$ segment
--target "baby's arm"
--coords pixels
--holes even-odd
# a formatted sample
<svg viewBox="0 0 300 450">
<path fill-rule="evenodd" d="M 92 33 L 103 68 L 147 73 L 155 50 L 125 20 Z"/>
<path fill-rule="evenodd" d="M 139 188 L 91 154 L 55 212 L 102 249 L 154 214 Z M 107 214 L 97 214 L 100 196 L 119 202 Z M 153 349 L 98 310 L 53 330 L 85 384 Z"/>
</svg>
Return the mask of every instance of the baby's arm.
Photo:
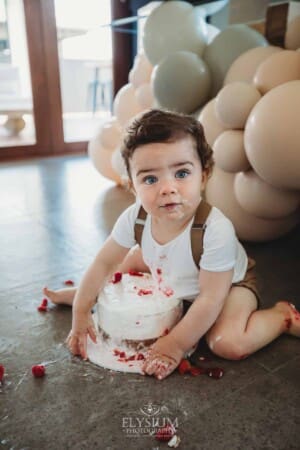
<svg viewBox="0 0 300 450">
<path fill-rule="evenodd" d="M 233 271 L 231 270 L 224 272 L 212 272 L 201 269 L 199 276 L 199 283 L 201 287 L 201 292 L 190 307 L 187 313 L 168 335 L 159 339 L 154 345 L 143 367 L 144 371 L 150 375 L 154 375 L 161 379 L 164 378 L 174 370 L 186 352 L 192 348 L 198 341 L 211 327 L 215 322 L 222 309 L 230 288 L 232 281 Z"/>
<path fill-rule="evenodd" d="M 86 346 L 87 344 L 87 335 L 89 334 L 92 340 L 96 342 L 96 334 L 91 315 L 91 309 L 94 304 L 99 292 L 102 288 L 108 276 L 112 273 L 116 266 L 122 262 L 129 250 L 129 249 L 121 246 L 114 241 L 110 236 L 105 242 L 103 246 L 86 272 L 82 279 L 76 292 L 73 304 L 72 327 L 67 339 L 67 343 L 68 347 L 73 354 L 78 355 L 85 359 L 87 358 Z"/>
</svg>

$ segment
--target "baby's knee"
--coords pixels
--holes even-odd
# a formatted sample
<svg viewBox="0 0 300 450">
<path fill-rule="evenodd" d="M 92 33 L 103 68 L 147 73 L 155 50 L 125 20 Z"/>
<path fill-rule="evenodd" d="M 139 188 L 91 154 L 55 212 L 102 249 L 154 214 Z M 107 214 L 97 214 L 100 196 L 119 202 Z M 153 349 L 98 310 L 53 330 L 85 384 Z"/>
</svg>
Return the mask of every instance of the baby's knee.
<svg viewBox="0 0 300 450">
<path fill-rule="evenodd" d="M 241 339 L 236 336 L 231 336 L 219 334 L 212 334 L 207 336 L 207 342 L 209 347 L 214 354 L 223 358 L 230 360 L 238 360 L 245 359 L 248 355 L 244 344 Z"/>
</svg>

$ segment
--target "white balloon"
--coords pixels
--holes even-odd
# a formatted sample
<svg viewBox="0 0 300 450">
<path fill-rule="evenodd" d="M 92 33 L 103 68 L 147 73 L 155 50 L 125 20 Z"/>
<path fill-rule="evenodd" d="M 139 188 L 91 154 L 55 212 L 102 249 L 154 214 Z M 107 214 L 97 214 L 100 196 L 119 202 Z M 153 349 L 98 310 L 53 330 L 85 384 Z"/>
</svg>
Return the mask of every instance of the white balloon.
<svg viewBox="0 0 300 450">
<path fill-rule="evenodd" d="M 119 148 L 118 148 L 112 153 L 111 158 L 111 164 L 114 171 L 119 175 L 120 179 L 125 181 L 129 179 L 127 172 L 125 163 Z"/>
<path fill-rule="evenodd" d="M 121 88 L 118 92 L 114 100 L 113 109 L 114 113 L 117 118 L 118 122 L 124 127 L 128 125 L 129 121 L 137 114 L 142 111 L 141 107 L 138 103 L 135 96 L 135 90 L 133 86 L 129 83 Z"/>
<path fill-rule="evenodd" d="M 121 184 L 122 182 L 119 176 L 112 167 L 111 162 L 112 150 L 103 147 L 100 143 L 98 137 L 96 137 L 90 141 L 88 145 L 88 154 L 95 168 L 101 175 L 114 181 L 118 184 Z"/>
<path fill-rule="evenodd" d="M 189 51 L 201 56 L 204 50 L 206 43 L 206 24 L 201 14 L 191 5 L 185 2 L 179 1 L 169 1 L 163 3 L 152 11 L 145 23 L 143 38 L 143 45 L 145 53 L 150 62 L 155 65 L 166 56 L 173 52 L 181 50 Z"/>
<path fill-rule="evenodd" d="M 139 104 L 142 108 L 146 109 L 154 107 L 154 98 L 151 84 L 148 83 L 144 83 L 136 89 L 135 95 L 137 100 Z"/>
<path fill-rule="evenodd" d="M 153 68 L 149 61 L 143 53 L 138 53 L 140 54 L 137 54 L 134 60 L 134 64 L 132 68 L 129 73 L 129 81 L 136 89 L 140 86 L 145 83 L 149 83 L 151 78 L 151 75 Z"/>
<path fill-rule="evenodd" d="M 119 146 L 120 146 L 122 137 L 122 130 L 116 118 L 117 117 L 112 117 L 112 118 L 103 124 L 102 125 L 98 133 L 101 145 L 106 148 L 110 149 L 114 149 Z"/>
</svg>

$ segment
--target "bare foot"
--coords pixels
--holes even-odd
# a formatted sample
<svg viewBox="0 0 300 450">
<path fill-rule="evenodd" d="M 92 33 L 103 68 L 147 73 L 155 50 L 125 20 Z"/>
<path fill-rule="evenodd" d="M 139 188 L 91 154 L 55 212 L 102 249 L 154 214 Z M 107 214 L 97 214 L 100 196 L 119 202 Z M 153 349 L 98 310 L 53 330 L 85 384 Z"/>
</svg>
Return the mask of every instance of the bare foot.
<svg viewBox="0 0 300 450">
<path fill-rule="evenodd" d="M 72 306 L 73 300 L 76 292 L 76 288 L 72 287 L 73 288 L 66 288 L 54 291 L 55 290 L 51 290 L 46 287 L 43 288 L 43 293 L 52 303 L 57 304 L 63 304 L 67 305 Z"/>
<path fill-rule="evenodd" d="M 284 317 L 285 315 L 284 321 L 286 329 L 285 333 L 298 337 L 300 337 L 300 313 L 293 304 L 286 301 L 281 301 L 277 302 L 275 307 L 284 313 Z"/>
</svg>

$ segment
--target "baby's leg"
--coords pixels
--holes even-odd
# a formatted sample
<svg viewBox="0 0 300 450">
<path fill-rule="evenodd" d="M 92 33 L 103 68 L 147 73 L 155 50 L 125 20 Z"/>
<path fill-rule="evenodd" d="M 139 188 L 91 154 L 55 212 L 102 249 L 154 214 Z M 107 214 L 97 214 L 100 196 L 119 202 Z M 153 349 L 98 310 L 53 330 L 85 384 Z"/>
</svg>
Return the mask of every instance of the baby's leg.
<svg viewBox="0 0 300 450">
<path fill-rule="evenodd" d="M 256 297 L 249 289 L 242 287 L 232 287 L 221 313 L 216 322 L 208 332 L 206 337 L 208 344 L 213 352 L 227 359 L 242 359 L 265 346 L 283 333 L 291 334 L 300 337 L 300 314 L 287 302 L 279 302 L 272 308 L 261 310 L 256 310 L 257 306 Z"/>
<path fill-rule="evenodd" d="M 43 290 L 43 294 L 52 302 L 56 304 L 62 304 L 72 306 L 76 291 L 77 288 L 73 287 L 60 289 L 58 290 L 51 290 L 44 286 Z"/>
</svg>

